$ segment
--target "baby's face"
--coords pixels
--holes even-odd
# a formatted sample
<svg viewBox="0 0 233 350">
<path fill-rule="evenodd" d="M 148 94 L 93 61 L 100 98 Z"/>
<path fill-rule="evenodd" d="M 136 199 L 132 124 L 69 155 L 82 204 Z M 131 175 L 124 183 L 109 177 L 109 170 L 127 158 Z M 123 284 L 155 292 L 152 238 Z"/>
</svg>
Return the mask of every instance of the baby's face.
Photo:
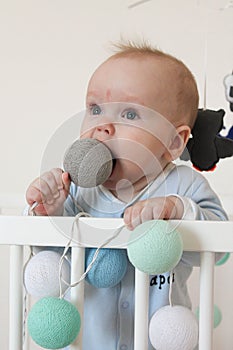
<svg viewBox="0 0 233 350">
<path fill-rule="evenodd" d="M 111 151 L 116 161 L 111 176 L 103 185 L 109 189 L 115 191 L 120 188 L 136 186 L 139 190 L 160 173 L 170 160 L 170 153 L 168 150 L 171 138 L 174 137 L 176 131 L 173 125 L 164 117 L 159 113 L 166 113 L 167 104 L 161 93 L 163 89 L 161 80 L 155 84 L 155 76 L 152 76 L 150 64 L 154 64 L 150 59 L 142 60 L 127 58 L 115 58 L 107 61 L 98 68 L 92 77 L 88 86 L 86 104 L 86 115 L 82 127 L 81 138 L 94 138 L 106 144 Z"/>
</svg>

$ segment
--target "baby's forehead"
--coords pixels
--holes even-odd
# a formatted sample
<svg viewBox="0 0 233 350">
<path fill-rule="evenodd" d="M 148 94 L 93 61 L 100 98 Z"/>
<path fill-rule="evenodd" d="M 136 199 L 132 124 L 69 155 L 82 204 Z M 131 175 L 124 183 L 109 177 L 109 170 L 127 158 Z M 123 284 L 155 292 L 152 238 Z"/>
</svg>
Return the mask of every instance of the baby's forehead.
<svg viewBox="0 0 233 350">
<path fill-rule="evenodd" d="M 112 66 L 123 65 L 121 66 L 135 64 L 137 65 L 139 69 L 144 66 L 151 67 L 151 69 L 155 69 L 157 67 L 162 67 L 165 63 L 168 67 L 170 61 L 165 58 L 158 57 L 148 54 L 125 54 L 123 53 L 119 55 L 118 54 L 110 56 L 103 62 L 98 66 L 96 70 L 100 69 L 99 68 L 108 66 L 110 67 Z"/>
<path fill-rule="evenodd" d="M 104 91 L 103 92 L 106 98 L 106 91 L 111 88 L 111 91 L 118 89 L 117 92 L 128 93 L 129 91 L 133 92 L 134 99 L 130 102 L 139 102 L 139 98 L 142 102 L 145 101 L 145 105 L 163 114 L 167 119 L 172 120 L 174 116 L 178 115 L 178 102 L 176 97 L 179 93 L 180 85 L 182 85 L 179 81 L 179 74 L 175 67 L 166 59 L 151 56 L 151 55 L 123 55 L 117 56 L 113 55 L 100 65 L 94 73 L 88 85 L 88 96 L 94 89 L 98 92 Z M 118 93 L 113 95 L 114 102 L 121 102 L 121 100 Z M 124 81 L 124 83 L 119 83 L 119 81 Z M 135 99 L 137 96 L 137 101 Z"/>
</svg>

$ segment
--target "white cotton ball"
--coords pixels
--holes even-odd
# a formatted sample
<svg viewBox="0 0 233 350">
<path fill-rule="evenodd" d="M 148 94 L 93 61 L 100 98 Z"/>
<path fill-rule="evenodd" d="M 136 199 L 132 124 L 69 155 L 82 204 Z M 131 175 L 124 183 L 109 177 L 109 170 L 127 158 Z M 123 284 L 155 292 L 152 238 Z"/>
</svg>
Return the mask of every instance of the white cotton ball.
<svg viewBox="0 0 233 350">
<path fill-rule="evenodd" d="M 58 253 L 53 251 L 49 251 L 45 250 L 47 251 L 42 251 L 32 257 L 26 266 L 24 273 L 24 281 L 25 287 L 28 293 L 34 297 L 41 298 L 51 296 L 58 297 L 60 293 L 59 276 L 59 263 L 62 256 Z M 62 267 L 62 277 L 67 283 L 70 279 L 70 265 L 68 261 L 64 259 Z M 64 292 L 67 287 L 63 282 L 62 285 L 62 292 Z"/>
<path fill-rule="evenodd" d="M 152 317 L 150 321 L 149 330 L 149 336 L 152 346 L 157 350 L 193 350 L 196 346 L 198 342 L 198 324 L 195 315 L 187 308 L 179 305 L 173 306 L 167 305 L 158 310 Z"/>
</svg>

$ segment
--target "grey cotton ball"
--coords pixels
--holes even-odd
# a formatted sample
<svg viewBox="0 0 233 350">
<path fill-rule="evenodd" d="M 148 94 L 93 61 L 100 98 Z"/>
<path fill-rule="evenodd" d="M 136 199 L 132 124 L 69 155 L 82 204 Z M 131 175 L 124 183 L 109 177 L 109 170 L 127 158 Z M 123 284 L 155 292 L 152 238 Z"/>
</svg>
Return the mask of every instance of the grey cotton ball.
<svg viewBox="0 0 233 350">
<path fill-rule="evenodd" d="M 88 188 L 97 186 L 105 182 L 111 174 L 113 165 L 112 160 L 112 156 L 110 150 L 101 142 L 95 139 L 86 139 L 76 140 L 65 153 L 63 164 L 64 170 L 69 173 L 72 181 L 78 186 Z"/>
</svg>

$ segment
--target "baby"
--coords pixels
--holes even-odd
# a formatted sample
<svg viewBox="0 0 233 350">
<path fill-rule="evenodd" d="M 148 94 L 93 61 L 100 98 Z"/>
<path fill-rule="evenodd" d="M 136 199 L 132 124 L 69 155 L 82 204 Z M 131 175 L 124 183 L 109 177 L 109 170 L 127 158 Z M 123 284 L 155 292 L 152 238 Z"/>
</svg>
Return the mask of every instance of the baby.
<svg viewBox="0 0 233 350">
<path fill-rule="evenodd" d="M 105 144 L 110 150 L 115 160 L 112 173 L 103 185 L 92 188 L 82 188 L 71 183 L 68 173 L 56 168 L 43 174 L 30 185 L 26 194 L 28 204 L 39 203 L 35 210 L 35 215 L 59 215 L 74 216 L 79 212 L 73 200 L 73 197 L 84 211 L 95 217 L 123 217 L 126 226 L 131 230 L 144 221 L 155 219 L 226 220 L 226 215 L 216 195 L 204 177 L 199 173 L 187 166 L 177 166 L 172 162 L 181 155 L 189 138 L 191 129 L 194 124 L 198 107 L 198 93 L 195 79 L 189 70 L 181 61 L 146 44 L 137 45 L 132 43 L 125 43 L 117 46 L 118 51 L 100 65 L 91 77 L 87 90 L 86 103 L 86 112 L 81 131 L 81 138 L 93 138 Z M 112 288 L 97 289 L 87 283 L 85 285 L 84 337 L 84 350 L 133 350 L 134 273 L 132 266 L 129 262 L 127 273 L 119 284 Z M 184 252 L 180 262 L 173 271 L 172 303 L 192 307 L 187 291 L 186 282 L 192 270 L 192 266 L 200 264 L 198 254 Z M 162 306 L 169 304 L 169 288 L 170 280 L 168 272 L 162 275 L 150 277 L 150 306 L 149 317 Z"/>
</svg>

